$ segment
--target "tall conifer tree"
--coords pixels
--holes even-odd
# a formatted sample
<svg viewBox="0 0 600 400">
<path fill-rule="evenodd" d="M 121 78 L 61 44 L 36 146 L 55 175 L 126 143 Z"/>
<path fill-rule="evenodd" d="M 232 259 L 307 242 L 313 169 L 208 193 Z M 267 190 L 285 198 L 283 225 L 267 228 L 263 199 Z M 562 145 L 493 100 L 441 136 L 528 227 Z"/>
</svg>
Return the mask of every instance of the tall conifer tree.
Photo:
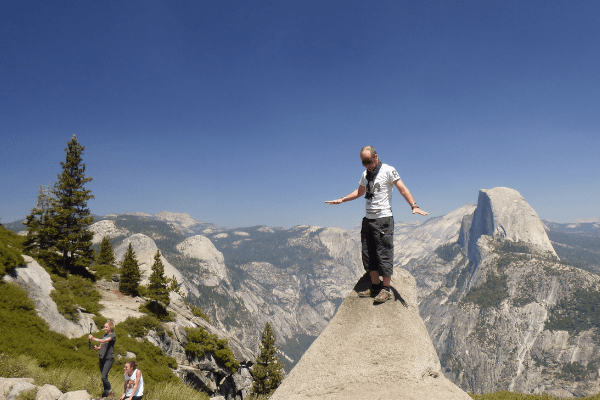
<svg viewBox="0 0 600 400">
<path fill-rule="evenodd" d="M 131 243 L 129 243 L 128 249 L 121 264 L 121 274 L 119 282 L 119 289 L 122 293 L 134 296 L 138 296 L 138 287 L 141 280 L 141 274 L 139 268 L 139 264 Z"/>
<path fill-rule="evenodd" d="M 94 253 L 92 246 L 93 233 L 88 228 L 93 222 L 93 218 L 87 206 L 87 201 L 94 197 L 89 190 L 84 189 L 84 185 L 93 179 L 85 176 L 85 165 L 82 161 L 82 155 L 85 147 L 79 144 L 75 135 L 67 144 L 65 161 L 60 163 L 62 172 L 50 193 L 40 188 L 37 205 L 27 218 L 28 235 L 25 245 L 25 251 L 43 258 L 57 271 L 65 274 L 69 272 L 85 273 L 85 268 L 91 263 Z"/>
<path fill-rule="evenodd" d="M 252 373 L 253 379 L 253 383 L 252 390 L 253 394 L 260 396 L 269 396 L 277 389 L 284 377 L 284 370 L 278 354 L 279 347 L 275 345 L 275 335 L 269 323 L 266 323 L 265 327 L 261 335 L 260 353 L 256 360 Z"/>
<path fill-rule="evenodd" d="M 85 184 L 91 181 L 92 177 L 85 177 L 85 165 L 82 161 L 82 155 L 85 147 L 79 144 L 74 134 L 71 141 L 67 143 L 65 162 L 61 162 L 62 170 L 52 191 L 53 197 L 50 198 L 50 208 L 54 214 L 51 219 L 56 231 L 51 239 L 55 248 L 62 256 L 62 269 L 66 272 L 82 272 L 92 261 L 94 254 L 92 247 L 93 234 L 88 228 L 93 222 L 93 218 L 87 206 L 87 201 L 93 198 L 91 191 L 84 188 Z"/>
</svg>

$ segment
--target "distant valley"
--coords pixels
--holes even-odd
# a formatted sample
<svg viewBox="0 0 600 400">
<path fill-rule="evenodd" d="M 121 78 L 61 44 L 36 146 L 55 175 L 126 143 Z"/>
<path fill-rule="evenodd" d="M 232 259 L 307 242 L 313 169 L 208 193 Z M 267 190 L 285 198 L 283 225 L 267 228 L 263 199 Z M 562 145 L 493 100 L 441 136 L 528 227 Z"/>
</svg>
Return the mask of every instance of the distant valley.
<svg viewBox="0 0 600 400">
<path fill-rule="evenodd" d="M 600 316 L 590 309 L 575 309 L 573 304 L 600 299 L 600 222 L 595 220 L 566 224 L 541 221 L 522 197 L 513 189 L 498 188 L 480 192 L 477 203 L 468 204 L 444 216 L 431 218 L 422 223 L 395 223 L 395 265 L 408 271 L 417 279 L 419 308 L 438 353 L 445 375 L 465 390 L 479 392 L 510 390 L 528 393 L 544 392 L 565 396 L 595 394 L 599 389 L 600 349 L 596 345 Z M 303 226 L 287 229 L 262 226 L 230 229 L 222 229 L 210 223 L 195 221 L 186 214 L 164 212 L 154 215 L 140 213 L 107 216 L 94 219 L 95 245 L 105 236 L 109 236 L 118 258 L 122 259 L 125 246 L 131 243 L 147 277 L 154 254 L 159 248 L 165 260 L 166 271 L 178 279 L 190 302 L 202 308 L 216 326 L 227 331 L 246 346 L 254 350 L 266 321 L 273 325 L 288 370 L 294 365 L 336 312 L 337 308 L 363 274 L 358 230 Z M 23 230 L 18 222 L 4 225 L 15 231 Z"/>
</svg>

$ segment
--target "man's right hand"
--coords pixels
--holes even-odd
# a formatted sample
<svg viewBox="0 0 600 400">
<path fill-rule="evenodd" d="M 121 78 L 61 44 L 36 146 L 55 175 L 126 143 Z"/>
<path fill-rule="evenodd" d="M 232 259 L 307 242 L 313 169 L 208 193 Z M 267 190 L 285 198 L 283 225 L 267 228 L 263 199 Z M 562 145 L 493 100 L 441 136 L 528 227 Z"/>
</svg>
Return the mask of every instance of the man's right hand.
<svg viewBox="0 0 600 400">
<path fill-rule="evenodd" d="M 329 201 L 325 201 L 325 203 L 330 204 L 341 204 L 343 201 L 343 199 L 336 199 L 338 200 Z"/>
</svg>

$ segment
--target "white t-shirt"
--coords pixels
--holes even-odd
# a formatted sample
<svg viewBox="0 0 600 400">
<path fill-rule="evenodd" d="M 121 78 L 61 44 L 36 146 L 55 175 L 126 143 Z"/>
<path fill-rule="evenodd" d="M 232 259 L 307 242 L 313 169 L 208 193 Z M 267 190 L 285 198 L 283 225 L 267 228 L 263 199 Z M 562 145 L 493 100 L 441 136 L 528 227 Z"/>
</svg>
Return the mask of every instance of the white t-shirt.
<svg viewBox="0 0 600 400">
<path fill-rule="evenodd" d="M 131 394 L 134 388 L 135 388 L 135 384 L 137 369 L 136 369 L 132 372 L 131 376 L 126 373 L 124 374 L 124 378 L 127 384 L 127 388 L 125 396 L 128 398 Z M 138 397 L 143 395 L 144 388 L 143 375 L 140 375 L 140 379 L 138 388 L 135 394 L 134 393 L 134 397 Z"/>
<path fill-rule="evenodd" d="M 400 179 L 400 177 L 395 168 L 383 163 L 375 179 L 374 186 L 374 196 L 370 199 L 366 199 L 366 217 L 372 219 L 392 216 L 392 209 L 391 204 L 394 182 Z M 365 170 L 362 175 L 359 185 L 362 186 L 367 187 L 367 179 L 366 177 L 367 171 Z"/>
</svg>

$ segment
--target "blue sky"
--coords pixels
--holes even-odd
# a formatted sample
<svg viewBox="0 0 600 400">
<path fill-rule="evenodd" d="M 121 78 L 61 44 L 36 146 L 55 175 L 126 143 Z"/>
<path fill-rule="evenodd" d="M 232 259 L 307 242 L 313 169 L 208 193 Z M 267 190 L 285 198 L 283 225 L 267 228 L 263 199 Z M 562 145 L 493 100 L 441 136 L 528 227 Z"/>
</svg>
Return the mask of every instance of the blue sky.
<svg viewBox="0 0 600 400">
<path fill-rule="evenodd" d="M 0 216 L 2 223 L 24 218 L 35 204 L 39 185 L 53 185 L 65 155 L 64 150 L 73 133 L 86 148 L 83 158 L 92 181 L 87 186 L 96 197 L 87 204 L 94 214 L 168 211 L 189 213 L 193 218 L 225 227 L 314 225 L 347 228 L 357 226 L 364 213 L 363 199 L 333 207 L 323 203 L 356 190 L 363 169 L 358 154 L 363 145 L 374 145 L 383 161 L 395 167 L 421 207 L 433 216 L 444 215 L 468 202 L 477 202 L 478 190 L 501 186 L 517 189 L 542 218 L 561 223 L 600 216 L 600 109 L 600 1 L 505 0 L 375 1 L 26 1 L 1 2 L 0 11 Z M 415 221 L 405 200 L 395 191 L 393 206 L 396 221 Z"/>
</svg>

